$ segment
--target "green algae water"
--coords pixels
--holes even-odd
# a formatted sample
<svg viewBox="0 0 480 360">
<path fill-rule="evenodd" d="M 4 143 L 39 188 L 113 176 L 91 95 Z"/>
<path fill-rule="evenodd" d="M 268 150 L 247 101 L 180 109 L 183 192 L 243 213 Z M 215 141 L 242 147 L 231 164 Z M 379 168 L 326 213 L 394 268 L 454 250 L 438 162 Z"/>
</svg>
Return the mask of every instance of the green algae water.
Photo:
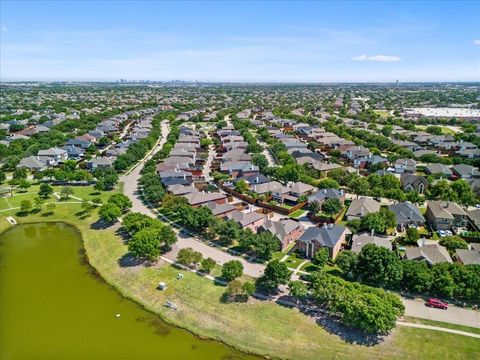
<svg viewBox="0 0 480 360">
<path fill-rule="evenodd" d="M 168 325 L 157 316 L 145 310 L 135 303 L 124 298 L 95 274 L 93 270 L 85 261 L 80 234 L 74 227 L 61 223 L 19 225 L 0 235 L 0 360 L 57 359 L 68 360 L 83 359 L 119 360 L 128 359 L 137 360 L 162 359 L 205 359 L 244 360 L 253 358 L 217 342 L 202 340 L 187 332 Z"/>
</svg>

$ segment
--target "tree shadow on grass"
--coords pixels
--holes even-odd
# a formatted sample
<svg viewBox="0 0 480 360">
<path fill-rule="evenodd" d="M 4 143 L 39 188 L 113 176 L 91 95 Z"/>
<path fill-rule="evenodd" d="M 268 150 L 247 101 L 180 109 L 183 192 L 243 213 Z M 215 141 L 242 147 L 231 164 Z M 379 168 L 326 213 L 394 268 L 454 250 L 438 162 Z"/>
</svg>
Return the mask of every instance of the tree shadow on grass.
<svg viewBox="0 0 480 360">
<path fill-rule="evenodd" d="M 385 340 L 386 335 L 376 334 L 369 334 L 357 329 L 351 328 L 341 323 L 339 318 L 327 314 L 319 311 L 309 309 L 309 310 L 304 309 L 299 311 L 313 318 L 317 324 L 326 330 L 326 331 L 339 337 L 344 341 L 351 344 L 355 344 L 369 347 L 377 345 Z"/>
<path fill-rule="evenodd" d="M 142 259 L 136 258 L 133 254 L 129 253 L 125 253 L 118 261 L 118 264 L 122 267 L 135 267 L 141 265 L 146 265 L 150 263 Z"/>
<path fill-rule="evenodd" d="M 100 219 L 90 225 L 90 228 L 94 230 L 103 230 L 108 228 L 112 226 L 114 224 L 110 223 L 106 223 Z"/>
</svg>

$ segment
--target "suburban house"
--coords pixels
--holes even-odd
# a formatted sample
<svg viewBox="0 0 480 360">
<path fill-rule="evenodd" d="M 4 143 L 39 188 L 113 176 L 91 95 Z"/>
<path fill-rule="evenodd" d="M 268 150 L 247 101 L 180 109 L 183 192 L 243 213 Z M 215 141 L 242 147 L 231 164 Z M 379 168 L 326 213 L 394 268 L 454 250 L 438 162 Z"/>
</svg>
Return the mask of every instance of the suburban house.
<svg viewBox="0 0 480 360">
<path fill-rule="evenodd" d="M 30 156 L 24 158 L 20 160 L 19 164 L 17 164 L 16 168 L 27 168 L 31 171 L 42 171 L 48 168 L 48 166 L 46 162 L 41 160 L 38 156 Z"/>
<path fill-rule="evenodd" d="M 467 225 L 467 215 L 460 205 L 454 202 L 444 201 L 427 201 L 427 210 L 425 215 L 427 220 L 430 224 L 434 230 L 449 230 L 453 227 L 462 227 Z"/>
<path fill-rule="evenodd" d="M 423 194 L 427 189 L 428 191 L 429 184 L 427 180 L 422 176 L 415 175 L 407 173 L 403 173 L 401 176 L 401 183 L 403 190 L 407 192 L 414 191 L 419 192 L 417 193 Z"/>
<path fill-rule="evenodd" d="M 212 202 L 219 204 L 223 204 L 227 202 L 227 195 L 217 192 L 207 193 L 196 191 L 198 192 L 193 192 L 183 195 L 187 200 L 188 204 L 192 206 L 192 207 L 196 207 Z"/>
<path fill-rule="evenodd" d="M 467 212 L 467 216 L 471 226 L 474 230 L 479 231 L 480 231 L 480 209 L 476 209 L 468 211 Z"/>
<path fill-rule="evenodd" d="M 315 189 L 315 187 L 311 186 L 311 185 L 300 182 L 296 182 L 292 184 L 287 184 L 287 188 L 289 192 L 289 194 L 296 198 L 298 198 L 303 195 L 310 195 Z"/>
<path fill-rule="evenodd" d="M 437 163 L 433 163 L 431 164 L 427 164 L 425 168 L 425 172 L 428 174 L 440 174 L 443 176 L 448 178 L 452 176 L 453 172 L 449 168 L 442 164 Z"/>
<path fill-rule="evenodd" d="M 395 172 L 399 174 L 407 173 L 414 174 L 416 170 L 416 163 L 414 160 L 410 159 L 402 158 L 404 159 L 400 159 L 396 160 L 394 164 Z"/>
<path fill-rule="evenodd" d="M 345 241 L 347 230 L 345 226 L 334 224 L 330 224 L 323 227 L 310 227 L 302 234 L 298 240 L 298 249 L 303 252 L 306 258 L 312 258 L 322 248 L 327 248 L 329 251 L 329 255 L 331 259 L 335 259 Z"/>
<path fill-rule="evenodd" d="M 400 202 L 389 206 L 389 209 L 395 214 L 398 226 L 403 229 L 409 226 L 421 226 L 425 224 L 425 219 L 419 209 L 414 205 L 408 202 Z"/>
<path fill-rule="evenodd" d="M 480 265 L 480 246 L 477 247 L 479 248 L 467 249 L 456 249 L 455 256 L 456 260 L 460 263 L 464 265 Z"/>
<path fill-rule="evenodd" d="M 68 154 L 66 150 L 60 148 L 54 147 L 51 148 L 46 150 L 39 150 L 37 154 L 39 156 L 45 156 L 53 158 L 53 160 L 57 163 L 63 162 L 67 160 L 68 160 Z"/>
<path fill-rule="evenodd" d="M 343 190 L 339 190 L 335 189 L 331 188 L 333 189 L 321 189 L 308 197 L 308 202 L 311 203 L 317 200 L 320 204 L 324 201 L 328 199 L 332 199 L 335 198 L 339 200 L 343 204 L 345 200 L 345 194 Z"/>
<path fill-rule="evenodd" d="M 228 215 L 236 211 L 236 207 L 232 204 L 226 203 L 219 204 L 215 202 L 210 202 L 205 205 L 205 206 L 209 208 L 214 216 L 221 217 L 221 218 L 228 217 Z"/>
<path fill-rule="evenodd" d="M 356 219 L 362 219 L 366 215 L 370 213 L 374 213 L 379 211 L 381 206 L 380 202 L 370 198 L 362 197 L 363 198 L 356 199 L 352 201 L 346 213 L 346 218 L 348 221 Z"/>
<path fill-rule="evenodd" d="M 373 244 L 377 246 L 386 248 L 392 251 L 392 244 L 389 238 L 385 237 L 378 236 L 368 232 L 361 232 L 363 233 L 353 234 L 351 242 L 351 251 L 359 253 L 364 246 L 368 244 Z"/>
<path fill-rule="evenodd" d="M 458 164 L 454 166 L 453 165 L 452 169 L 455 174 L 460 178 L 466 180 L 468 180 L 474 178 L 480 178 L 480 170 L 477 168 L 469 165 L 463 164 Z"/>
<path fill-rule="evenodd" d="M 178 184 L 172 184 L 167 187 L 167 191 L 172 195 L 181 196 L 192 193 L 193 192 L 198 192 L 198 191 L 193 185 L 193 184 L 186 185 Z"/>
<path fill-rule="evenodd" d="M 267 220 L 264 224 L 260 226 L 259 231 L 268 231 L 278 238 L 281 243 L 281 249 L 283 250 L 289 245 L 295 241 L 301 236 L 305 229 L 297 222 L 287 218 L 276 221 Z"/>
<path fill-rule="evenodd" d="M 409 260 L 424 261 L 431 265 L 439 263 L 444 262 L 452 263 L 452 260 L 446 248 L 437 244 L 427 244 L 422 246 L 416 247 L 405 247 L 405 258 Z M 419 240 L 420 245 L 422 245 L 422 240 Z"/>
<path fill-rule="evenodd" d="M 235 210 L 227 215 L 227 217 L 235 221 L 241 228 L 245 229 L 250 228 L 253 232 L 257 232 L 258 228 L 263 225 L 266 219 L 265 216 L 255 212 L 251 212 L 245 213 Z"/>
<path fill-rule="evenodd" d="M 113 166 L 114 159 L 113 158 L 105 157 L 98 157 L 87 161 L 86 166 L 89 170 L 93 171 L 99 168 L 108 168 Z"/>
</svg>

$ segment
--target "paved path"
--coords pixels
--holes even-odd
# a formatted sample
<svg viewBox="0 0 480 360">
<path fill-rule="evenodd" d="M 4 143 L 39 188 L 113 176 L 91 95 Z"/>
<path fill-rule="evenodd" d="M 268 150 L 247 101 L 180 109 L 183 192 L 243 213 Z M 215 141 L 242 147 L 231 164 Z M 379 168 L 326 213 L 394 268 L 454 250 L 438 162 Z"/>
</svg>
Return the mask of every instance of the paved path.
<svg viewBox="0 0 480 360">
<path fill-rule="evenodd" d="M 398 325 L 417 328 L 439 331 L 456 334 L 470 337 L 479 338 L 480 340 L 480 334 L 477 334 L 458 330 L 440 327 L 422 324 L 413 323 L 409 323 L 398 321 L 397 324 Z"/>
</svg>

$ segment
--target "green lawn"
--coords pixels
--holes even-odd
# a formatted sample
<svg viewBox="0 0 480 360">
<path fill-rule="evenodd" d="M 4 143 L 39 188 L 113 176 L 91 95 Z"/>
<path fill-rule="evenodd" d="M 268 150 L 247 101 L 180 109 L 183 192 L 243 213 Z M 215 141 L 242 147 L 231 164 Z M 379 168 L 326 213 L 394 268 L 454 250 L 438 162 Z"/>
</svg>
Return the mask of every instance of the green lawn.
<svg viewBox="0 0 480 360">
<path fill-rule="evenodd" d="M 425 319 L 416 318 L 412 317 L 405 316 L 404 319 L 405 322 L 417 323 L 422 324 L 440 327 L 452 329 L 462 331 L 478 334 L 480 334 L 480 328 L 476 328 L 472 327 L 464 326 L 453 324 Z"/>
<path fill-rule="evenodd" d="M 290 254 L 286 260 L 285 259 L 285 264 L 290 268 L 296 269 L 302 262 L 306 260 L 306 259 L 294 252 L 295 253 Z"/>
<path fill-rule="evenodd" d="M 127 254 L 127 246 L 115 232 L 119 224 L 106 228 L 93 229 L 91 225 L 99 219 L 96 211 L 87 219 L 79 217 L 80 204 L 59 204 L 54 215 L 46 218 L 39 214 L 33 214 L 26 217 L 15 217 L 20 223 L 38 221 L 54 221 L 63 220 L 77 226 L 81 232 L 89 261 L 106 280 L 124 295 L 140 303 L 148 309 L 161 315 L 166 321 L 206 337 L 217 339 L 241 349 L 274 358 L 305 359 L 419 359 L 476 359 L 480 357 L 480 348 L 478 339 L 421 329 L 397 327 L 387 341 L 375 346 L 364 346 L 343 341 L 339 336 L 329 333 L 309 316 L 298 311 L 273 303 L 251 299 L 246 303 L 224 303 L 221 299 L 226 287 L 216 285 L 210 280 L 186 271 L 180 271 L 185 275 L 182 280 L 175 279 L 179 270 L 167 264 L 160 263 L 147 267 L 141 266 L 121 267 L 118 261 Z M 5 216 L 14 215 L 14 211 L 8 211 L 0 214 L 0 231 L 9 227 Z M 174 302 L 178 308 L 177 312 L 170 310 L 163 306 L 167 299 Z M 160 280 L 168 283 L 168 290 L 161 292 L 155 289 Z"/>
<path fill-rule="evenodd" d="M 299 209 L 295 211 L 289 215 L 292 218 L 298 218 L 302 216 L 306 211 L 307 210 Z"/>
</svg>

